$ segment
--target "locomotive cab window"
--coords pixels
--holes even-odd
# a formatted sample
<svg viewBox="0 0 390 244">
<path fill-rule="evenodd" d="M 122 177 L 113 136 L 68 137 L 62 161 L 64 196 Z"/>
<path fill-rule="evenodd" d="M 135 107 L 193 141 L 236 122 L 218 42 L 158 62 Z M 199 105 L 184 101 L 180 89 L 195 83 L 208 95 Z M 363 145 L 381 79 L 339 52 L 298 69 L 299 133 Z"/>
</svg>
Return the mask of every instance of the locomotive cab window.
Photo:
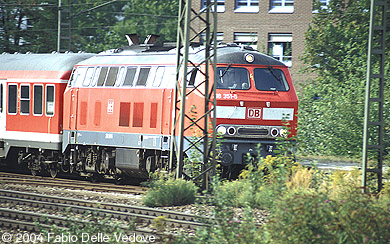
<svg viewBox="0 0 390 244">
<path fill-rule="evenodd" d="M 226 67 L 218 67 L 217 70 L 217 88 L 220 89 L 226 89 L 243 90 L 247 90 L 250 88 L 249 75 L 248 70 L 244 68 L 234 67 L 228 66 Z"/>
<path fill-rule="evenodd" d="M 73 73 L 70 82 L 72 87 L 81 87 L 81 85 L 82 85 L 87 72 L 87 67 L 78 67 Z"/>
<path fill-rule="evenodd" d="M 13 115 L 17 114 L 17 97 L 18 89 L 16 84 L 13 84 L 8 86 L 8 114 L 13 114 Z"/>
<path fill-rule="evenodd" d="M 276 69 L 270 66 L 266 68 L 258 68 L 254 69 L 254 74 L 255 86 L 257 90 L 264 91 L 287 91 L 289 90 L 289 86 L 287 82 L 286 78 L 282 70 L 280 69 Z"/>
<path fill-rule="evenodd" d="M 43 85 L 34 85 L 33 92 L 33 115 L 38 116 L 42 115 L 43 113 Z"/>
<path fill-rule="evenodd" d="M 21 85 L 20 103 L 20 114 L 25 115 L 29 115 L 30 111 L 30 85 Z"/>
<path fill-rule="evenodd" d="M 54 116 L 55 106 L 55 93 L 54 85 L 47 85 L 46 88 L 46 115 L 49 116 Z"/>
<path fill-rule="evenodd" d="M 90 67 L 88 68 L 87 68 L 86 72 L 85 77 L 82 84 L 84 85 L 82 86 L 88 87 L 91 83 L 92 79 L 93 80 L 95 68 L 91 67 Z"/>
</svg>

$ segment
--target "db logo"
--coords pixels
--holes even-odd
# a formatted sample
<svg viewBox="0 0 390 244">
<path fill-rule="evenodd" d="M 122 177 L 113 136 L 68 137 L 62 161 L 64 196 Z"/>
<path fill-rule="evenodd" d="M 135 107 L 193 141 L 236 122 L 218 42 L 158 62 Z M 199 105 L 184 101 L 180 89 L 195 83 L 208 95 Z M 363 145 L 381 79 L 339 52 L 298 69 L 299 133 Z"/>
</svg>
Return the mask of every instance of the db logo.
<svg viewBox="0 0 390 244">
<path fill-rule="evenodd" d="M 248 108 L 247 114 L 247 118 L 250 119 L 261 119 L 261 108 Z"/>
</svg>

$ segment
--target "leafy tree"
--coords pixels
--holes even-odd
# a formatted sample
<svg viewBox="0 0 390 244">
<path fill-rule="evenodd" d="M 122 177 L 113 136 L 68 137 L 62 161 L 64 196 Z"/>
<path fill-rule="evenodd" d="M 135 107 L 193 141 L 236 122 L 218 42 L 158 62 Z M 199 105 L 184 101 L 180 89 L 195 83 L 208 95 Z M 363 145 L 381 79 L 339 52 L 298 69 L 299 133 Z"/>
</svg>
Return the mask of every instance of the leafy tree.
<svg viewBox="0 0 390 244">
<path fill-rule="evenodd" d="M 361 151 L 363 128 L 364 95 L 365 89 L 368 33 L 369 23 L 369 0 L 352 0 L 348 1 L 340 0 L 331 0 L 328 9 L 321 10 L 315 15 L 306 35 L 306 48 L 302 58 L 311 67 L 305 72 L 313 72 L 317 75 L 314 80 L 305 85 L 300 102 L 300 119 L 299 123 L 300 147 L 303 152 L 312 154 L 335 155 L 344 155 L 359 156 Z M 385 106 L 389 105 L 387 100 Z"/>
<path fill-rule="evenodd" d="M 136 33 L 140 38 L 141 42 L 149 34 L 155 34 L 160 35 L 159 42 L 172 42 L 176 41 L 177 18 L 178 8 L 178 0 L 151 0 L 147 1 L 139 0 L 131 0 L 124 8 L 124 13 L 120 21 L 110 30 L 110 34 L 108 37 L 108 44 L 110 48 L 117 46 L 126 45 L 127 43 L 126 39 L 124 38 L 125 34 Z"/>
<path fill-rule="evenodd" d="M 131 0 L 127 1 L 93 0 L 71 0 L 70 20 L 71 24 L 71 51 L 99 52 L 108 49 L 116 48 L 127 44 L 125 34 L 136 33 L 143 39 L 149 34 L 159 34 L 161 41 L 175 41 L 177 24 L 178 0 Z M 6 1 L 0 0 L 0 50 L 4 52 L 50 52 L 57 49 L 57 28 L 58 0 L 37 1 L 33 0 Z"/>
<path fill-rule="evenodd" d="M 22 1 L 13 2 L 7 1 L 0 1 L 0 50 L 3 52 L 15 53 L 13 52 L 25 52 L 29 51 L 34 52 L 47 52 L 55 50 L 57 31 L 57 24 L 56 20 L 57 10 L 57 4 L 55 0 L 49 0 L 42 3 L 38 3 L 32 0 L 26 0 Z"/>
</svg>

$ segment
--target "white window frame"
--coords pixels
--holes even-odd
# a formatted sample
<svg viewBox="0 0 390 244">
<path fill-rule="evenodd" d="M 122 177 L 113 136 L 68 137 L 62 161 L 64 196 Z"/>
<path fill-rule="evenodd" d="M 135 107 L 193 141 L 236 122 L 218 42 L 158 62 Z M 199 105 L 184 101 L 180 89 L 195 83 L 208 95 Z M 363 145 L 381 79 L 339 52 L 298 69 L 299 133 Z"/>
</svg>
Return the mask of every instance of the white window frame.
<svg viewBox="0 0 390 244">
<path fill-rule="evenodd" d="M 225 12 L 225 0 L 217 0 L 217 12 Z M 206 1 L 208 0 L 202 0 L 201 5 L 201 11 L 205 11 L 206 7 L 205 8 L 206 4 Z M 214 9 L 214 8 L 212 8 L 211 10 L 213 13 Z M 209 0 L 212 2 L 214 2 L 214 0 Z"/>
<path fill-rule="evenodd" d="M 292 66 L 292 55 L 290 56 L 284 56 L 285 48 L 286 48 L 286 44 L 289 43 L 292 45 L 292 41 L 293 39 L 292 34 L 288 33 L 289 34 L 283 33 L 284 34 L 276 33 L 270 33 L 269 36 L 268 47 L 268 51 L 269 55 L 283 63 L 287 66 L 290 67 Z M 271 49 L 271 45 L 274 43 L 280 43 L 280 44 L 272 46 L 272 48 Z M 272 53 L 269 51 L 272 49 Z"/>
<path fill-rule="evenodd" d="M 321 10 L 328 9 L 328 6 L 330 2 L 330 0 L 314 0 L 313 3 L 313 11 L 311 12 L 316 13 L 320 12 L 318 11 Z M 320 9 L 316 9 L 315 8 L 314 4 L 316 3 L 314 2 L 319 2 L 320 4 Z"/>
<path fill-rule="evenodd" d="M 249 46 L 257 50 L 258 37 L 257 32 L 234 32 L 234 43 L 235 43 L 239 45 L 244 45 Z"/>
<path fill-rule="evenodd" d="M 20 87 L 20 115 L 30 115 L 31 109 L 31 88 L 30 84 L 21 84 Z M 26 113 L 22 112 L 22 102 L 28 102 L 28 113 Z M 28 97 L 22 97 L 22 93 L 23 87 L 28 87 Z"/>
<path fill-rule="evenodd" d="M 259 0 L 235 0 L 235 8 L 234 12 L 245 13 L 258 13 L 259 11 Z M 239 6 L 239 2 L 246 2 L 246 5 L 244 6 Z"/>
<path fill-rule="evenodd" d="M 56 93 L 55 95 L 56 89 L 54 84 L 47 84 L 45 87 L 45 115 L 48 117 L 54 117 L 55 115 L 55 105 Z M 52 102 L 48 100 L 48 87 L 53 87 L 53 100 Z M 53 110 L 51 115 L 50 113 L 52 112 L 50 111 L 49 110 L 49 105 Z M 48 104 L 51 103 L 53 104 Z"/>
<path fill-rule="evenodd" d="M 33 111 L 33 115 L 36 116 L 43 116 L 44 112 L 43 110 L 44 98 L 44 94 L 45 92 L 43 84 L 34 84 L 33 87 L 33 100 L 32 98 L 33 104 L 32 102 L 33 106 L 32 107 Z M 41 98 L 41 111 L 43 112 L 39 113 L 34 113 L 36 112 L 35 109 L 35 100 L 36 98 L 35 87 L 41 87 L 42 91 Z"/>
<path fill-rule="evenodd" d="M 224 38 L 224 33 L 222 32 L 217 32 L 217 34 L 216 39 L 217 43 L 222 43 Z M 204 43 L 206 34 L 204 33 L 203 32 L 200 36 L 200 41 L 202 44 L 203 45 Z"/>
<path fill-rule="evenodd" d="M 270 0 L 270 8 L 269 13 L 293 13 L 294 11 L 294 0 Z M 280 4 L 280 6 L 275 6 L 276 3 Z"/>
</svg>

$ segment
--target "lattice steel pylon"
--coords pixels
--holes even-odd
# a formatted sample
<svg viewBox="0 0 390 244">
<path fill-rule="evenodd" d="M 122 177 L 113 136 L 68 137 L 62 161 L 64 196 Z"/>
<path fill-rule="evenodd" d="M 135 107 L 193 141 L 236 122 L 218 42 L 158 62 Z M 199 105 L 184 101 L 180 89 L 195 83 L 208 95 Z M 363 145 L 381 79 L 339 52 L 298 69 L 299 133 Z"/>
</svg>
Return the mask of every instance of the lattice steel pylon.
<svg viewBox="0 0 390 244">
<path fill-rule="evenodd" d="M 362 159 L 362 188 L 367 192 L 367 183 L 368 173 L 374 173 L 377 178 L 377 183 L 378 193 L 382 187 L 383 164 L 384 144 L 383 140 L 384 128 L 383 112 L 384 98 L 384 70 L 386 22 L 387 0 L 371 0 L 370 17 L 370 23 L 368 47 L 367 69 L 364 120 L 363 148 Z M 368 158 L 376 154 L 377 165 L 373 167 L 368 167 Z"/>
<path fill-rule="evenodd" d="M 191 0 L 179 0 L 177 48 L 176 83 L 173 102 L 174 102 L 173 120 L 172 127 L 171 150 L 169 162 L 169 167 L 170 171 L 176 170 L 176 178 L 187 178 L 191 180 L 203 179 L 202 184 L 204 190 L 208 185 L 208 175 L 214 175 L 216 163 L 215 157 L 216 137 L 215 129 L 216 125 L 215 115 L 216 103 L 215 96 L 216 90 L 214 77 L 211 71 L 216 69 L 216 36 L 217 16 L 216 11 L 217 1 L 207 0 L 205 8 L 198 12 L 193 9 Z M 196 151 L 203 156 L 200 167 L 196 174 L 189 175 L 183 171 L 186 155 Z M 192 42 L 204 37 L 204 58 L 201 62 L 190 59 L 190 48 Z M 197 116 L 194 118 L 191 113 L 190 108 L 194 104 L 186 104 L 186 98 L 194 93 L 201 94 L 204 98 L 203 108 L 196 107 Z M 202 76 L 200 84 L 194 84 L 194 80 L 196 73 Z M 191 133 L 196 130 L 202 132 L 198 134 Z M 195 26 L 200 29 L 200 31 L 195 30 Z"/>
<path fill-rule="evenodd" d="M 57 46 L 57 52 L 61 52 L 70 51 L 71 49 L 71 0 L 58 0 L 58 15 Z"/>
</svg>

